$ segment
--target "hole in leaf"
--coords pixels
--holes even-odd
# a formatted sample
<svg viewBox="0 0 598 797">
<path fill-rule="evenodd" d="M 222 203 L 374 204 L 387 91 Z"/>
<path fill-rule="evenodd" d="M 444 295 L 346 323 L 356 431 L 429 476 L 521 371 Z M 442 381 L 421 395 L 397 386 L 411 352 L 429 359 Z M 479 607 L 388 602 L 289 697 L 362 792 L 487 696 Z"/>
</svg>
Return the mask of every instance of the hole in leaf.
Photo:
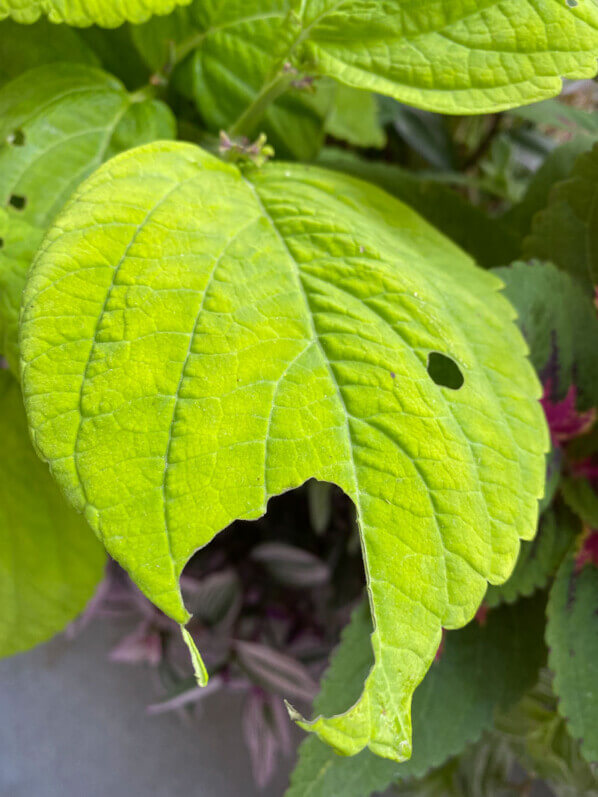
<svg viewBox="0 0 598 797">
<path fill-rule="evenodd" d="M 566 0 L 567 4 L 570 8 L 574 8 L 575 7 L 578 5 L 578 0 Z"/>
<path fill-rule="evenodd" d="M 25 145 L 26 139 L 24 132 L 20 129 L 17 129 L 10 134 L 7 139 L 9 144 L 13 146 L 21 147 Z"/>
<path fill-rule="evenodd" d="M 25 208 L 27 201 L 26 197 L 20 195 L 12 194 L 9 200 L 9 204 L 14 208 L 19 211 L 23 210 Z"/>
<path fill-rule="evenodd" d="M 237 520 L 191 557 L 185 568 L 181 582 L 185 603 L 196 619 L 189 624 L 191 632 L 198 621 L 210 626 L 214 639 L 226 648 L 231 626 L 235 629 L 236 648 L 230 654 L 233 666 L 242 660 L 243 677 L 249 684 L 272 690 L 276 682 L 291 702 L 306 701 L 308 696 L 299 693 L 309 685 L 305 676 L 306 661 L 316 668 L 325 666 L 353 607 L 362 595 L 366 579 L 356 522 L 355 505 L 338 486 L 311 480 L 300 487 L 271 498 L 265 515 L 255 520 Z M 343 713 L 358 699 L 373 661 L 371 649 L 364 657 L 362 678 L 355 678 L 354 689 L 338 695 L 338 702 L 330 713 Z M 287 665 L 279 671 L 278 653 L 287 657 Z M 210 666 L 209 654 L 206 649 L 206 665 Z"/>
<path fill-rule="evenodd" d="M 460 389 L 464 383 L 464 377 L 457 363 L 451 358 L 439 352 L 431 352 L 428 357 L 427 369 L 430 376 L 435 383 L 440 386 L 455 390 Z"/>
</svg>

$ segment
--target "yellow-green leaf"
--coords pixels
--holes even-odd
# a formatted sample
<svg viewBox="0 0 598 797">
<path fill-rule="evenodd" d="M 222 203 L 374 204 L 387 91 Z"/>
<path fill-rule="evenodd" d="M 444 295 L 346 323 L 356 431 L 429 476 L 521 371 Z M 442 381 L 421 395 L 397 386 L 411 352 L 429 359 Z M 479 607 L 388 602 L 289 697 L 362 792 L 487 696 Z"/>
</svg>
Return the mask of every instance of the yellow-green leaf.
<svg viewBox="0 0 598 797">
<path fill-rule="evenodd" d="M 178 5 L 186 5 L 191 0 L 0 0 L 0 20 L 10 16 L 16 22 L 29 24 L 38 20 L 42 15 L 46 15 L 50 21 L 56 23 L 65 22 L 71 25 L 86 27 L 94 23 L 104 27 L 116 27 L 126 21 L 137 23 L 145 22 L 153 14 L 168 14 Z"/>
<path fill-rule="evenodd" d="M 19 385 L 7 371 L 0 371 L 0 431 L 3 453 L 0 469 L 0 651 L 0 657 L 11 655 L 28 649 L 61 631 L 86 605 L 102 577 L 106 557 L 102 547 L 82 517 L 67 504 L 43 463 L 37 457 L 30 443 Z"/>
<path fill-rule="evenodd" d="M 254 519 L 265 513 L 269 498 L 313 478 L 338 484 L 357 505 L 375 631 L 372 638 L 375 663 L 359 701 L 343 715 L 303 724 L 341 751 L 352 754 L 367 746 L 380 755 L 401 760 L 411 751 L 410 705 L 412 693 L 434 658 L 443 627 L 457 628 L 473 617 L 489 582 L 504 582 L 514 566 L 521 538 L 531 539 L 536 529 L 538 496 L 542 493 L 548 436 L 538 399 L 540 388 L 498 279 L 484 271 L 407 207 L 373 186 L 343 175 L 310 167 L 276 164 L 242 170 L 187 144 L 156 143 L 121 154 L 99 169 L 76 192 L 51 229 L 28 277 L 21 322 L 22 375 L 27 412 L 37 447 L 67 495 L 146 594 L 180 624 L 188 620 L 177 580 L 190 555 L 236 519 Z"/>
</svg>

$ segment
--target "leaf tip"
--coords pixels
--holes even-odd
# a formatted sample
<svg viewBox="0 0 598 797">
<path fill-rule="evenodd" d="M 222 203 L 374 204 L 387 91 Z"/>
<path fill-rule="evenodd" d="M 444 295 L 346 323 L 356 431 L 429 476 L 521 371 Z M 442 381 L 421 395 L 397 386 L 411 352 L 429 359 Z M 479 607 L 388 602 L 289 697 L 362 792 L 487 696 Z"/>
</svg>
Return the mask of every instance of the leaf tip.
<svg viewBox="0 0 598 797">
<path fill-rule="evenodd" d="M 305 718 L 285 699 L 284 702 L 285 707 L 291 720 L 297 723 L 302 727 L 308 724 Z"/>
<path fill-rule="evenodd" d="M 208 684 L 209 677 L 207 669 L 192 637 L 188 630 L 182 625 L 180 627 L 183 640 L 188 648 L 193 666 L 195 676 L 197 683 L 200 687 L 204 687 Z"/>
</svg>

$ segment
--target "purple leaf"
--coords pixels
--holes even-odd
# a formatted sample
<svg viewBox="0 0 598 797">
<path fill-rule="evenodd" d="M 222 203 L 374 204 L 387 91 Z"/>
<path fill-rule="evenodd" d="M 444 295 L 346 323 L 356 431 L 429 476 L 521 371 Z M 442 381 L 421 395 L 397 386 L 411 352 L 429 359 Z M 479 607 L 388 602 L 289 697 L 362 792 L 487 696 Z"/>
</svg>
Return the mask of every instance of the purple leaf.
<svg viewBox="0 0 598 797">
<path fill-rule="evenodd" d="M 156 630 L 150 627 L 147 621 L 143 620 L 134 631 L 124 637 L 110 653 L 108 658 L 112 661 L 133 664 L 145 663 L 155 666 L 162 660 L 162 645 L 160 636 Z"/>
<path fill-rule="evenodd" d="M 577 397 L 577 388 L 573 384 L 569 389 L 564 399 L 560 401 L 552 401 L 551 396 L 551 381 L 547 380 L 545 384 L 544 395 L 541 401 L 548 423 L 553 441 L 561 443 L 588 432 L 596 419 L 596 412 L 594 408 L 584 412 L 578 412 L 576 407 Z"/>
<path fill-rule="evenodd" d="M 234 646 L 240 666 L 253 681 L 264 689 L 285 697 L 309 701 L 313 699 L 317 691 L 317 684 L 303 664 L 288 656 L 262 644 L 250 642 L 236 641 Z"/>
<path fill-rule="evenodd" d="M 251 554 L 252 558 L 264 566 L 270 575 L 280 583 L 289 586 L 295 587 L 310 588 L 326 584 L 330 578 L 330 572 L 328 566 L 317 557 L 309 552 L 284 543 L 264 543 L 256 547 Z"/>
<path fill-rule="evenodd" d="M 253 775 L 258 788 L 264 788 L 272 778 L 276 767 L 276 758 L 279 751 L 286 752 L 290 745 L 290 740 L 280 736 L 278 719 L 274 707 L 275 698 L 264 694 L 258 690 L 252 690 L 248 696 L 243 709 L 243 733 L 250 755 Z M 285 725 L 289 725 L 287 717 Z"/>
<path fill-rule="evenodd" d="M 199 580 L 183 576 L 181 584 L 186 606 L 193 615 L 203 622 L 209 625 L 215 625 L 225 620 L 232 622 L 240 610 L 242 603 L 241 590 L 239 580 L 234 570 L 228 569 L 212 573 Z"/>
<path fill-rule="evenodd" d="M 189 679 L 183 686 L 176 690 L 174 694 L 169 695 L 162 700 L 148 706 L 146 710 L 149 715 L 156 715 L 176 710 L 191 704 L 197 704 L 213 693 L 219 691 L 223 685 L 223 680 L 218 676 L 213 676 L 205 687 L 200 687 L 196 685 L 196 681 L 194 677 Z"/>
</svg>

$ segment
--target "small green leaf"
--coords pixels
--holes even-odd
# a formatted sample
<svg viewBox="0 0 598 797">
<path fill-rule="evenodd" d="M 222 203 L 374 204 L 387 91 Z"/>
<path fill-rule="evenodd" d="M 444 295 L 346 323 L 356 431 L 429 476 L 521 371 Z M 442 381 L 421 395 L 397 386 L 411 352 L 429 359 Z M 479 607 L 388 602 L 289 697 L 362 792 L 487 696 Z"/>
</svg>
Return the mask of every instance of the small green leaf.
<svg viewBox="0 0 598 797">
<path fill-rule="evenodd" d="M 326 132 L 338 140 L 347 142 L 355 146 L 381 148 L 385 145 L 386 135 L 380 123 L 376 98 L 373 94 L 348 87 L 342 84 L 334 82 L 333 86 L 334 98 L 326 122 Z"/>
<path fill-rule="evenodd" d="M 0 433 L 3 449 L 0 479 L 0 599 L 2 607 L 0 615 L 0 658 L 26 650 L 48 639 L 61 630 L 82 611 L 102 578 L 105 561 L 104 551 L 83 519 L 68 505 L 31 447 L 18 384 L 7 371 L 0 371 Z"/>
<path fill-rule="evenodd" d="M 595 286 L 598 282 L 598 204 L 596 200 L 598 189 L 598 143 L 591 151 L 580 155 L 570 177 L 557 185 L 551 191 L 547 207 L 535 216 L 531 233 L 524 243 L 524 256 L 550 260 L 577 279 L 593 297 Z"/>
<path fill-rule="evenodd" d="M 440 656 L 415 692 L 413 706 L 414 754 L 409 762 L 399 764 L 378 758 L 367 750 L 353 758 L 340 757 L 315 738 L 306 739 L 300 747 L 298 764 L 291 778 L 291 786 L 285 797 L 327 797 L 338 794 L 344 797 L 360 797 L 384 789 L 394 781 L 419 777 L 461 751 L 491 725 L 497 708 L 512 705 L 534 682 L 546 655 L 543 640 L 544 599 L 540 596 L 519 602 L 516 607 L 503 607 L 490 611 L 483 626 L 473 622 L 461 631 L 447 633 Z M 358 690 L 371 665 L 371 651 L 366 643 L 372 628 L 367 606 L 361 605 L 342 634 L 342 640 L 322 681 L 322 690 L 315 703 L 317 710 L 330 714 L 339 710 Z"/>
<path fill-rule="evenodd" d="M 571 134 L 583 131 L 594 136 L 598 136 L 598 119 L 595 113 L 565 103 L 557 99 L 550 99 L 545 101 L 511 110 L 511 115 L 531 122 L 535 125 L 561 129 Z"/>
<path fill-rule="evenodd" d="M 332 485 L 314 480 L 310 480 L 307 485 L 307 491 L 308 507 L 311 526 L 317 534 L 322 534 L 328 528 L 332 513 Z"/>
<path fill-rule="evenodd" d="M 117 80 L 98 70 L 86 66 L 60 63 L 44 66 L 28 71 L 0 89 L 0 239 L 0 350 L 7 359 L 14 373 L 18 373 L 18 322 L 21 294 L 29 267 L 46 229 L 75 187 L 102 162 L 121 150 L 156 139 L 174 137 L 175 125 L 171 112 L 164 104 L 153 100 L 136 101 Z"/>
<path fill-rule="evenodd" d="M 531 179 L 521 200 L 507 211 L 500 219 L 501 223 L 510 229 L 512 235 L 516 235 L 518 239 L 516 253 L 510 260 L 514 260 L 520 257 L 524 239 L 531 231 L 533 218 L 536 213 L 544 209 L 548 203 L 550 193 L 555 184 L 570 177 L 576 161 L 581 154 L 590 150 L 595 142 L 596 137 L 584 134 L 576 136 L 569 141 L 553 149 Z"/>
<path fill-rule="evenodd" d="M 206 127 L 213 132 L 230 129 L 247 108 L 256 102 L 261 91 L 286 61 L 292 33 L 296 26 L 289 25 L 289 0 L 247 0 L 241 3 L 236 0 L 201 0 L 177 11 L 165 20 L 154 19 L 132 31 L 133 39 L 140 53 L 151 68 L 157 71 L 165 69 L 173 58 L 178 61 L 190 54 L 190 58 L 173 75 L 173 83 L 195 102 Z M 253 135 L 263 131 L 279 156 L 308 161 L 315 157 L 323 141 L 326 121 L 332 107 L 336 90 L 332 81 L 314 85 L 315 93 L 295 88 L 291 85 L 300 75 L 289 71 L 282 87 L 289 90 L 265 106 L 259 117 L 259 131 L 255 125 L 237 132 Z M 336 124 L 347 123 L 342 117 Z"/>
<path fill-rule="evenodd" d="M 386 98 L 383 104 L 385 118 L 394 128 L 407 145 L 433 168 L 445 171 L 454 171 L 457 165 L 455 147 L 447 122 L 446 117 L 433 113 L 401 104 L 391 99 Z"/>
<path fill-rule="evenodd" d="M 538 498 L 543 488 L 548 433 L 538 398 L 541 390 L 497 278 L 476 268 L 470 259 L 410 210 L 372 185 L 313 167 L 274 164 L 242 171 L 190 145 L 163 142 L 135 149 L 106 163 L 77 190 L 49 233 L 29 275 L 21 322 L 22 373 L 26 405 L 36 445 L 64 490 L 149 598 L 181 624 L 188 620 L 177 581 L 190 555 L 236 519 L 254 519 L 265 513 L 268 499 L 313 478 L 338 484 L 357 506 L 376 632 L 372 641 L 376 662 L 359 701 L 343 715 L 305 725 L 348 754 L 369 746 L 380 755 L 400 759 L 410 756 L 410 696 L 434 658 L 443 627 L 461 627 L 475 614 L 489 582 L 504 582 L 515 564 L 520 540 L 534 537 Z M 451 358 L 465 380 L 459 390 L 439 386 L 428 372 L 431 351 Z"/>
<path fill-rule="evenodd" d="M 194 641 L 193 638 L 187 629 L 183 626 L 181 626 L 181 631 L 183 639 L 189 651 L 197 684 L 202 687 L 207 685 L 209 677 L 206 667 Z"/>
<path fill-rule="evenodd" d="M 115 29 L 101 28 L 95 25 L 88 28 L 82 28 L 77 31 L 78 37 L 84 41 L 99 60 L 99 65 L 107 72 L 118 78 L 130 90 L 135 90 L 147 85 L 152 74 L 140 55 L 133 42 L 133 32 L 140 26 L 125 24 Z M 168 17 L 159 17 L 161 24 L 165 24 Z"/>
<path fill-rule="evenodd" d="M 70 25 L 86 27 L 94 23 L 106 27 L 117 27 L 125 21 L 140 23 L 145 21 L 153 14 L 169 14 L 176 6 L 188 3 L 191 0 L 101 0 L 91 3 L 84 0 L 0 0 L 0 20 L 9 17 L 20 23 L 30 24 L 37 21 L 42 14 L 46 15 L 51 22 L 56 23 L 65 22 Z"/>
<path fill-rule="evenodd" d="M 555 506 L 546 511 L 541 518 L 538 532 L 533 541 L 523 543 L 514 572 L 504 585 L 489 587 L 485 601 L 488 606 L 493 607 L 503 602 L 512 603 L 520 597 L 532 595 L 536 590 L 543 589 L 557 570 L 575 537 L 581 530 L 579 521 L 563 503 L 558 502 Z"/>
<path fill-rule="evenodd" d="M 41 20 L 31 26 L 22 26 L 10 20 L 0 21 L 0 85 L 35 67 L 60 61 L 87 64 L 93 66 L 99 66 L 98 59 L 77 32 L 65 26 L 54 26 L 46 20 Z"/>
<path fill-rule="evenodd" d="M 582 289 L 576 281 L 550 263 L 529 263 L 517 262 L 509 267 L 497 269 L 496 273 L 504 281 L 506 294 L 517 310 L 519 325 L 530 349 L 530 358 L 537 371 L 549 386 L 551 400 L 563 400 L 572 386 L 576 386 L 580 410 L 598 406 L 598 319 L 593 301 Z"/>
<path fill-rule="evenodd" d="M 548 670 L 542 669 L 538 684 L 514 706 L 506 712 L 498 712 L 495 724 L 497 732 L 492 735 L 492 740 L 505 741 L 514 752 L 520 764 L 533 775 L 544 780 L 558 797 L 598 797 L 598 779 L 579 751 L 579 743 L 570 737 L 563 719 L 557 714 L 557 703 L 552 686 L 552 677 Z"/>
<path fill-rule="evenodd" d="M 598 567 L 596 563 L 578 564 L 573 550 L 561 567 L 551 592 L 548 607 L 548 622 L 546 636 L 550 651 L 549 664 L 555 674 L 554 689 L 559 698 L 559 713 L 566 719 L 573 737 L 581 740 L 581 751 L 590 763 L 598 763 L 598 652 Z"/>
</svg>

